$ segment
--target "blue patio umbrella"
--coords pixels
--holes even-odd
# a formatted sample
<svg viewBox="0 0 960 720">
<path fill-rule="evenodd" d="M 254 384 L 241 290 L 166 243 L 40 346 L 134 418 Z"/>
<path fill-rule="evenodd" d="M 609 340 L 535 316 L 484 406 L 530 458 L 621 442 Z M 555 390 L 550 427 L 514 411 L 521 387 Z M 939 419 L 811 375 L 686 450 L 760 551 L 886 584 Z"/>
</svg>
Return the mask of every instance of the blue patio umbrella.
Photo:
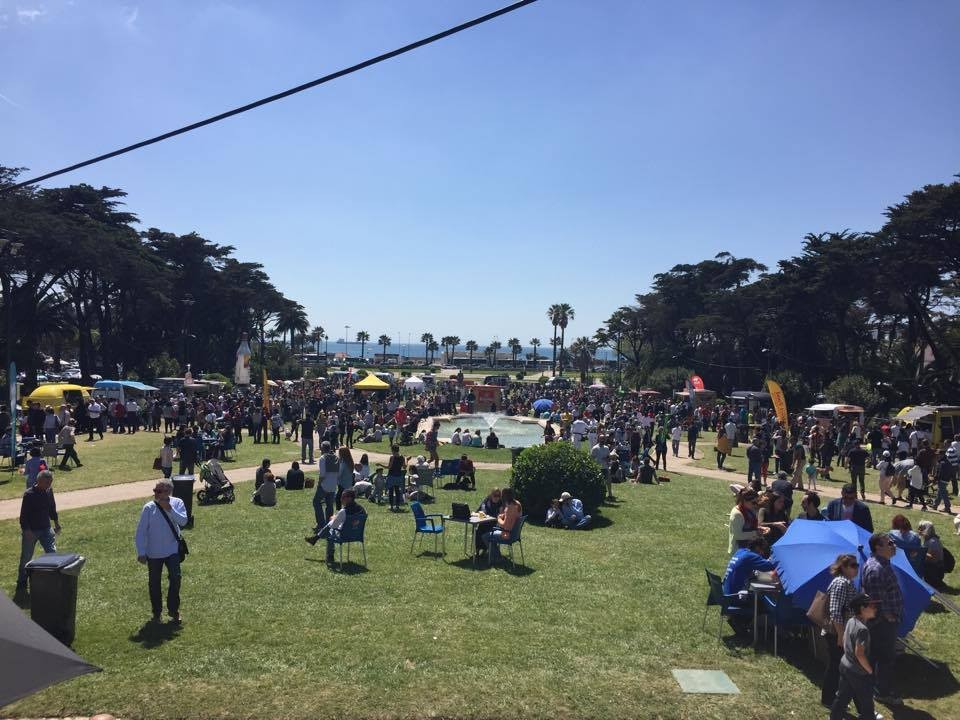
<svg viewBox="0 0 960 720">
<path fill-rule="evenodd" d="M 839 554 L 849 553 L 857 556 L 862 567 L 870 555 L 869 543 L 870 533 L 849 520 L 837 521 L 813 521 L 798 519 L 791 523 L 785 535 L 773 545 L 772 554 L 785 592 L 793 597 L 794 604 L 799 607 L 808 608 L 817 591 L 825 591 L 831 580 L 829 568 Z M 929 603 L 934 590 L 917 575 L 903 552 L 898 550 L 891 562 L 902 592 L 904 604 L 904 615 L 898 633 L 901 637 L 911 632 L 921 614 Z M 859 577 L 854 584 L 859 588 Z"/>
<path fill-rule="evenodd" d="M 552 400 L 546 398 L 542 398 L 534 401 L 532 405 L 535 412 L 539 414 L 548 411 L 552 409 L 554 404 Z"/>
</svg>

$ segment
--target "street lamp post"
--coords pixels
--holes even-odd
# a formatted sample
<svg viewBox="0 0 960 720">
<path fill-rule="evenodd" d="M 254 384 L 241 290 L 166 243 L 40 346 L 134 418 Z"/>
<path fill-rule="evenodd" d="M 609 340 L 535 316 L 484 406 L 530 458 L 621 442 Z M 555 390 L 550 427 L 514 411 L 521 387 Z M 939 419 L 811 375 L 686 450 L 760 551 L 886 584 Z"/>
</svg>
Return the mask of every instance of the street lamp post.
<svg viewBox="0 0 960 720">
<path fill-rule="evenodd" d="M 345 361 L 349 363 L 349 331 L 350 327 L 349 325 L 345 325 L 344 343 L 345 347 Z"/>
</svg>

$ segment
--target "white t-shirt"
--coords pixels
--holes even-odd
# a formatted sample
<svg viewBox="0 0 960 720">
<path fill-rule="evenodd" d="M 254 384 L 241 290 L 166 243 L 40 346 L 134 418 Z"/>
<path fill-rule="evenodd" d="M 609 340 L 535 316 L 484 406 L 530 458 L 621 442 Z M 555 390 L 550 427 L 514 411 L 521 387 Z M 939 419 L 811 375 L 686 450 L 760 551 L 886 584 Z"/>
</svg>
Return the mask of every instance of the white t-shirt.
<svg viewBox="0 0 960 720">
<path fill-rule="evenodd" d="M 102 407 L 99 403 L 95 402 L 88 407 L 88 416 L 92 419 L 98 419 L 102 412 Z"/>
<path fill-rule="evenodd" d="M 675 425 L 671 430 L 671 439 L 675 441 L 681 440 L 682 434 L 682 429 L 680 425 Z"/>
<path fill-rule="evenodd" d="M 919 466 L 915 465 L 908 470 L 909 483 L 912 488 L 919 490 L 923 488 L 923 474 Z"/>
<path fill-rule="evenodd" d="M 737 430 L 737 426 L 734 422 L 730 421 L 725 424 L 724 428 L 726 432 L 728 438 L 733 439 L 736 435 Z"/>
<path fill-rule="evenodd" d="M 597 444 L 592 447 L 591 452 L 591 457 L 595 460 L 605 469 L 609 467 L 609 458 L 611 451 L 609 447 Z"/>
<path fill-rule="evenodd" d="M 587 429 L 586 424 L 583 420 L 579 418 L 573 422 L 571 426 L 571 431 L 572 435 L 578 439 L 582 439 L 583 435 L 585 434 Z"/>
</svg>

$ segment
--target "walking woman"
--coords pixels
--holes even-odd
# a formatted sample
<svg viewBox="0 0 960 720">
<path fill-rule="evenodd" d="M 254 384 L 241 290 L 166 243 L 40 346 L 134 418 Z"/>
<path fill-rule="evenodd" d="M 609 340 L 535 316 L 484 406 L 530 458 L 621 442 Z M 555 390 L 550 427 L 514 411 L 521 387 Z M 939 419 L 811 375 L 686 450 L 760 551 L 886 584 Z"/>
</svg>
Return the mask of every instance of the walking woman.
<svg viewBox="0 0 960 720">
<path fill-rule="evenodd" d="M 405 472 L 405 463 L 404 459 L 400 454 L 400 446 L 395 444 L 390 447 L 392 453 L 389 459 L 387 470 L 387 479 L 388 497 L 391 510 L 398 511 L 403 501 L 404 480 Z"/>
<path fill-rule="evenodd" d="M 730 452 L 730 442 L 725 430 L 722 426 L 718 430 L 717 434 L 716 449 L 717 466 L 720 471 L 724 469 L 723 465 L 726 457 Z"/>
<path fill-rule="evenodd" d="M 844 628 L 851 615 L 849 602 L 856 593 L 853 580 L 858 574 L 859 566 L 856 556 L 852 554 L 840 554 L 830 568 L 830 573 L 834 576 L 827 590 L 828 611 L 830 624 L 821 631 L 826 638 L 829 654 L 829 658 L 822 681 L 821 702 L 825 707 L 830 707 L 834 701 L 839 683 L 839 666 L 843 651 L 843 640 Z"/>
</svg>

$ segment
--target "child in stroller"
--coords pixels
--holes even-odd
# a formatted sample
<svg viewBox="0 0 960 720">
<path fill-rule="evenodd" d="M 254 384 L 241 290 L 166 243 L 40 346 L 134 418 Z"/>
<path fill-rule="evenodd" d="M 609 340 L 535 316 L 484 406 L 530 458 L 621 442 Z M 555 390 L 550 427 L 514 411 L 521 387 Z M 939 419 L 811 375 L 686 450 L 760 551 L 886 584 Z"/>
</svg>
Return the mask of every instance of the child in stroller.
<svg viewBox="0 0 960 720">
<path fill-rule="evenodd" d="M 217 503 L 232 503 L 235 499 L 234 487 L 225 474 L 218 460 L 212 459 L 202 465 L 200 469 L 200 478 L 205 487 L 197 492 L 197 501 L 202 505 Z"/>
</svg>

